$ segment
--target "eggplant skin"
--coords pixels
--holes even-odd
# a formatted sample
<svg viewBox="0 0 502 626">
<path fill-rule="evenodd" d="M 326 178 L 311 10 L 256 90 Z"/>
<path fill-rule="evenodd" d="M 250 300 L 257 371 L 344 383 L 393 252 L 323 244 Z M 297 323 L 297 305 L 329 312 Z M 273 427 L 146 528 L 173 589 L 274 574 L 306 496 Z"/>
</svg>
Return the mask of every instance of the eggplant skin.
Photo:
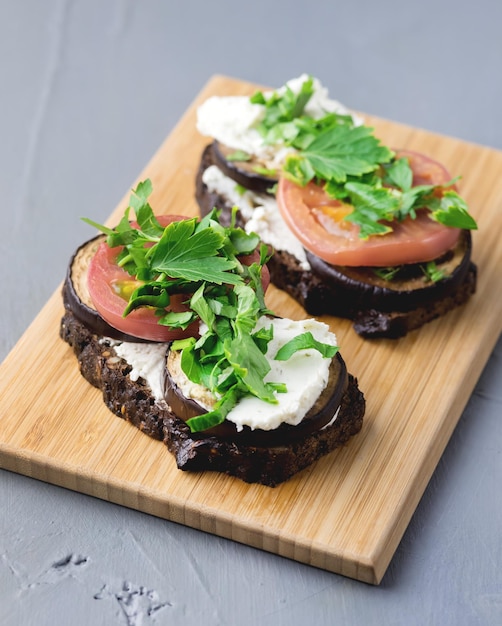
<svg viewBox="0 0 502 626">
<path fill-rule="evenodd" d="M 267 264 L 272 284 L 284 291 L 303 307 L 312 316 L 331 315 L 352 320 L 355 333 L 366 339 L 398 339 L 432 321 L 465 304 L 476 291 L 477 275 L 477 266 L 471 259 L 470 231 L 465 236 L 469 241 L 465 256 L 456 274 L 437 283 L 423 284 L 431 291 L 417 291 L 418 294 L 388 293 L 375 283 L 376 289 L 364 282 L 369 280 L 367 272 L 362 283 L 353 276 L 350 282 L 348 268 L 342 280 L 333 280 L 325 263 L 316 257 L 310 269 L 304 269 L 295 256 L 284 250 L 276 250 Z M 222 223 L 230 223 L 232 208 L 224 196 L 210 192 L 202 179 L 203 172 L 211 165 L 215 164 L 212 144 L 208 144 L 203 152 L 196 178 L 196 198 L 201 215 L 205 215 L 215 207 L 220 210 Z M 235 217 L 237 226 L 245 227 L 245 220 L 239 210 Z M 335 268 L 335 273 L 339 273 L 342 268 Z"/>
<path fill-rule="evenodd" d="M 246 445 L 265 446 L 289 445 L 324 427 L 330 422 L 340 405 L 348 384 L 348 374 L 346 365 L 341 355 L 337 353 L 331 362 L 328 384 L 313 406 L 300 423 L 296 426 L 284 423 L 275 429 L 271 430 L 252 429 L 244 425 L 242 431 L 238 431 L 233 423 L 227 420 L 221 424 L 206 431 L 191 434 L 196 439 L 211 436 L 236 442 L 240 442 Z M 194 400 L 184 396 L 171 375 L 168 365 L 169 360 L 167 358 L 164 373 L 164 394 L 166 401 L 176 415 L 185 421 L 192 417 L 203 414 L 207 411 Z"/>
<path fill-rule="evenodd" d="M 75 316 L 93 332 L 101 336 L 121 341 L 138 342 L 145 342 L 146 340 L 125 333 L 113 327 L 107 323 L 93 306 L 85 284 L 88 265 L 100 243 L 105 240 L 105 235 L 98 235 L 82 244 L 71 257 L 62 289 L 62 296 L 65 309 L 72 312 Z"/>
<path fill-rule="evenodd" d="M 350 302 L 355 312 L 373 309 L 385 312 L 407 312 L 450 296 L 465 280 L 470 268 L 472 244 L 470 231 L 462 231 L 455 249 L 436 260 L 437 268 L 445 270 L 445 277 L 436 282 L 426 281 L 419 263 L 410 267 L 404 266 L 401 272 L 405 274 L 404 278 L 398 278 L 399 274 L 392 280 L 385 280 L 378 277 L 371 267 L 342 267 L 329 264 L 307 250 L 307 257 L 313 272 L 325 282 L 343 291 L 345 299 Z"/>
<path fill-rule="evenodd" d="M 238 161 L 228 160 L 227 158 L 234 150 L 216 141 L 214 141 L 211 147 L 214 162 L 226 175 L 245 188 L 258 193 L 270 194 L 270 190 L 276 185 L 278 181 L 277 177 L 264 175 L 254 169 L 257 166 L 262 165 L 254 159 L 247 161 Z"/>
</svg>

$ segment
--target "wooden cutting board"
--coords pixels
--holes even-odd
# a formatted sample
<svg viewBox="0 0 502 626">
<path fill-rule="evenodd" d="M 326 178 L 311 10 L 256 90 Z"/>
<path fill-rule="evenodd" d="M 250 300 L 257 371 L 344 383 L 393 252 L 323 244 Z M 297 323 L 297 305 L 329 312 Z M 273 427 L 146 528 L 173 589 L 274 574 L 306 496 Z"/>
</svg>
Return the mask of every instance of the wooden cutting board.
<svg viewBox="0 0 502 626">
<path fill-rule="evenodd" d="M 462 174 L 461 190 L 481 228 L 474 235 L 474 259 L 479 269 L 478 292 L 466 306 L 400 340 L 363 341 L 355 334 L 348 321 L 325 317 L 336 334 L 350 372 L 357 376 L 368 403 L 363 430 L 345 446 L 276 488 L 253 485 L 219 474 L 189 474 L 176 469 L 175 462 L 162 443 L 152 440 L 106 410 L 98 391 L 88 385 L 80 375 L 71 349 L 57 336 L 63 309 L 58 289 L 50 299 L 0 367 L 0 467 L 158 516 L 375 585 L 381 580 L 401 538 L 501 331 L 502 309 L 500 270 L 502 262 L 500 239 L 502 220 L 502 152 L 371 117 L 365 118 L 385 144 L 424 151 L 444 163 L 454 175 Z M 195 108 L 210 95 L 251 94 L 257 86 L 217 75 L 211 79 L 137 180 L 151 177 L 155 189 L 151 202 L 157 212 L 196 214 L 194 180 L 202 147 L 208 142 L 195 129 Z M 285 294 L 271 288 L 268 305 L 281 315 L 299 319 L 307 314 Z M 127 205 L 129 190 L 107 223 L 116 223 Z M 29 371 L 38 373 L 26 382 Z"/>
</svg>

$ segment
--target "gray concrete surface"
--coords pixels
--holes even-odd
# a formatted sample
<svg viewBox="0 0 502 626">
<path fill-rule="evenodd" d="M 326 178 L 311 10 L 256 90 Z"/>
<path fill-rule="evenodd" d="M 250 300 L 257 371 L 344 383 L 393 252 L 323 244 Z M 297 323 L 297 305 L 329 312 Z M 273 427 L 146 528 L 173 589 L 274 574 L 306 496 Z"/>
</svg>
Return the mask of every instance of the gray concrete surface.
<svg viewBox="0 0 502 626">
<path fill-rule="evenodd" d="M 0 358 L 4 357 L 62 279 L 69 256 L 88 233 L 78 218 L 91 212 L 96 219 L 105 219 L 208 78 L 215 72 L 276 86 L 305 70 L 319 77 L 334 95 L 353 108 L 502 150 L 502 36 L 502 4 L 498 0 L 398 2 L 392 0 L 306 3 L 266 0 L 243 3 L 228 0 L 171 2 L 167 1 L 0 0 L 0 210 L 3 227 L 0 241 L 3 287 L 0 302 Z M 0 470 L 0 622 L 3 626 L 199 624 L 212 625 L 431 625 L 480 626 L 502 624 L 502 507 L 500 497 L 502 473 L 502 345 L 499 341 L 424 495 L 381 585 L 377 588 L 18 475 Z"/>
</svg>

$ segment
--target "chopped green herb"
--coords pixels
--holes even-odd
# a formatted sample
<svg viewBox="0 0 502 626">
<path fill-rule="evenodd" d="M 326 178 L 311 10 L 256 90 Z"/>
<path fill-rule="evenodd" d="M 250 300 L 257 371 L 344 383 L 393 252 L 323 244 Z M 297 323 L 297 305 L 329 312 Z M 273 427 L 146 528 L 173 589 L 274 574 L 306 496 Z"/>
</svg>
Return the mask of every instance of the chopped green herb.
<svg viewBox="0 0 502 626">
<path fill-rule="evenodd" d="M 272 177 L 277 176 L 277 170 L 275 169 L 267 168 L 257 165 L 256 165 L 252 167 L 253 171 L 264 176 L 267 176 Z"/>
<path fill-rule="evenodd" d="M 242 150 L 237 150 L 225 156 L 227 161 L 234 161 L 243 162 L 248 161 L 252 158 L 250 154 Z"/>
<path fill-rule="evenodd" d="M 392 267 L 388 267 L 382 268 L 376 267 L 372 268 L 373 273 L 377 276 L 383 280 L 388 281 L 392 281 L 401 268 L 401 266 L 396 266 Z"/>
<path fill-rule="evenodd" d="M 260 244 L 258 236 L 235 226 L 237 208 L 233 209 L 230 227 L 225 227 L 220 224 L 215 210 L 198 222 L 194 217 L 173 222 L 165 227 L 161 226 L 148 203 L 148 195 L 153 191 L 149 179 L 139 184 L 131 197 L 130 204 L 116 228 L 112 229 L 87 219 L 83 220 L 105 233 L 110 246 L 124 246 L 118 258 L 121 265 L 142 283 L 132 294 L 125 308 L 124 316 L 140 307 L 154 307 L 160 324 L 183 329 L 198 320 L 208 328 L 198 339 L 192 337 L 172 342 L 172 349 L 181 351 L 181 368 L 191 381 L 205 386 L 219 398 L 211 412 L 187 421 L 193 432 L 207 429 L 223 421 L 228 413 L 244 395 L 254 395 L 266 402 L 277 403 L 276 393 L 285 392 L 285 384 L 265 382 L 264 378 L 271 368 L 265 354 L 273 335 L 272 326 L 255 331 L 258 319 L 272 312 L 266 307 L 262 281 L 262 269 L 269 258 L 268 248 Z M 187 311 L 178 312 L 167 311 L 172 294 L 186 294 Z M 238 257 L 252 253 L 259 248 L 259 260 L 248 265 L 242 264 Z M 135 212 L 137 227 L 132 225 L 129 216 L 131 209 Z M 328 355 L 332 347 L 326 346 Z"/>
<path fill-rule="evenodd" d="M 466 203 L 454 190 L 447 190 L 438 201 L 431 203 L 431 217 L 437 221 L 448 226 L 464 229 L 477 229 L 477 225 L 474 219 L 468 212 L 468 208 Z"/>
<path fill-rule="evenodd" d="M 242 185 L 238 184 L 235 185 L 235 189 L 236 193 L 240 196 L 243 196 L 248 190 L 247 188 Z"/>
<path fill-rule="evenodd" d="M 305 108 L 314 92 L 313 79 L 310 77 L 305 80 L 297 94 L 293 92 L 289 86 L 266 96 L 262 91 L 257 92 L 250 98 L 251 102 L 265 107 L 264 116 L 256 128 L 264 138 L 265 143 L 271 144 L 280 143 L 300 150 L 305 148 L 319 135 L 325 131 L 336 126 L 353 124 L 352 116 L 334 113 L 328 113 L 322 117 L 316 119 L 305 113 Z"/>
<path fill-rule="evenodd" d="M 332 128 L 318 135 L 309 145 L 297 155 L 287 155 L 283 171 L 298 184 L 305 185 L 315 176 L 325 181 L 333 180 L 340 183 L 346 182 L 348 176 L 360 176 L 376 170 L 380 164 L 390 161 L 393 156 L 393 152 L 381 144 L 379 140 L 372 134 L 373 129 L 365 126 L 353 126 L 343 125 Z M 297 160 L 307 160 L 314 175 L 299 179 L 295 174 L 298 169 Z"/>
<path fill-rule="evenodd" d="M 465 201 L 449 187 L 456 181 L 450 181 L 444 185 L 413 185 L 413 174 L 407 158 L 395 158 L 394 153 L 374 136 L 372 128 L 365 126 L 355 126 L 352 117 L 330 113 L 317 120 L 304 114 L 305 107 L 313 93 L 313 82 L 310 76 L 303 84 L 299 93 L 295 95 L 289 87 L 266 96 L 258 91 L 250 100 L 265 107 L 264 117 L 257 129 L 263 136 L 266 143 L 280 143 L 295 149 L 285 159 L 282 174 L 302 186 L 313 180 L 323 183 L 329 195 L 354 205 L 354 212 L 344 218 L 359 226 L 362 239 L 392 231 L 392 222 L 401 221 L 408 216 L 415 220 L 418 208 L 430 209 L 431 218 L 447 226 L 464 229 L 477 229 L 476 222 L 469 213 Z"/>
<path fill-rule="evenodd" d="M 443 279 L 445 275 L 444 271 L 437 267 L 436 263 L 432 261 L 420 266 L 423 273 L 427 281 L 437 282 Z"/>
<path fill-rule="evenodd" d="M 313 337 L 312 333 L 307 331 L 295 337 L 281 347 L 278 351 L 274 358 L 283 361 L 288 360 L 293 354 L 301 350 L 314 349 L 320 352 L 321 355 L 326 358 L 332 358 L 338 351 L 338 347 L 322 343 L 318 341 Z"/>
</svg>

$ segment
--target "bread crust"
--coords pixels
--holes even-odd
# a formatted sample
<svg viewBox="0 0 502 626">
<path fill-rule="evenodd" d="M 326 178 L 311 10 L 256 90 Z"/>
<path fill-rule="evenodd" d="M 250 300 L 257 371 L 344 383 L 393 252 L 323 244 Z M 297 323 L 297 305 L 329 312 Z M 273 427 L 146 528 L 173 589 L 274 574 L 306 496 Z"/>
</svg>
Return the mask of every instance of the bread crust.
<svg viewBox="0 0 502 626">
<path fill-rule="evenodd" d="M 351 294 L 341 286 L 330 284 L 311 270 L 304 270 L 297 258 L 285 250 L 275 250 L 268 264 L 272 284 L 291 295 L 310 315 L 316 316 L 326 314 L 352 319 L 354 330 L 363 338 L 399 338 L 463 304 L 476 292 L 477 270 L 475 263 L 469 260 L 463 280 L 453 289 L 431 301 L 407 311 L 397 311 L 381 310 L 375 308 L 361 309 L 357 307 Z M 196 177 L 196 188 L 195 195 L 201 214 L 206 215 L 215 207 L 222 211 L 220 221 L 224 224 L 230 223 L 231 209 L 225 197 L 210 191 L 203 181 L 202 177 L 205 170 L 216 162 L 213 153 L 213 145 L 209 144 L 204 150 Z M 236 213 L 236 225 L 245 228 L 245 220 L 241 213 Z"/>
<path fill-rule="evenodd" d="M 77 358 L 82 376 L 92 385 L 102 392 L 104 403 L 113 414 L 127 421 L 151 437 L 163 442 L 174 456 L 179 469 L 187 471 L 217 471 L 236 477 L 248 483 L 258 483 L 273 487 L 285 481 L 323 456 L 345 443 L 361 430 L 365 408 L 365 400 L 355 378 L 349 374 L 348 386 L 343 396 L 339 413 L 333 424 L 309 435 L 302 440 L 284 446 L 258 447 L 202 435 L 194 436 L 186 424 L 175 415 L 164 401 L 156 401 L 147 383 L 141 378 L 134 382 L 130 377 L 131 366 L 115 353 L 112 342 L 94 333 L 74 316 L 72 310 L 66 310 L 60 325 L 60 336 L 71 347 Z"/>
</svg>

